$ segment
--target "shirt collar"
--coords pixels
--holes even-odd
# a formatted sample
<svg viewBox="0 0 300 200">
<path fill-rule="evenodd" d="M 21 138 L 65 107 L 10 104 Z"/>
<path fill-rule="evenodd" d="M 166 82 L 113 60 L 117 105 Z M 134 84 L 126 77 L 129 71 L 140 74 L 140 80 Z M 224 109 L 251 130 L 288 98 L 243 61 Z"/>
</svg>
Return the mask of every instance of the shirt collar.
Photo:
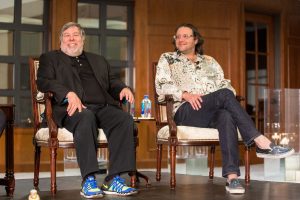
<svg viewBox="0 0 300 200">
<path fill-rule="evenodd" d="M 176 58 L 179 59 L 186 59 L 188 58 L 184 56 L 181 52 L 177 50 L 175 56 L 176 54 Z M 200 55 L 199 53 L 195 54 L 197 55 L 197 59 L 196 62 L 201 62 L 203 59 L 203 55 Z"/>
</svg>

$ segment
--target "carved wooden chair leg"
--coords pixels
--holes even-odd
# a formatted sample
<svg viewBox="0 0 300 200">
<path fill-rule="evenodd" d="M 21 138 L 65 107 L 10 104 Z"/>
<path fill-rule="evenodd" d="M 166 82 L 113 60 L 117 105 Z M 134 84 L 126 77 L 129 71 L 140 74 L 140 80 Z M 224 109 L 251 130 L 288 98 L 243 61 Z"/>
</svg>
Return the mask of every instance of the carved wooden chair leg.
<svg viewBox="0 0 300 200">
<path fill-rule="evenodd" d="M 35 153 L 34 157 L 35 155 L 34 162 L 34 175 L 33 184 L 35 189 L 38 189 L 39 181 L 39 177 L 40 165 L 40 161 L 41 147 L 37 146 L 35 146 Z"/>
<path fill-rule="evenodd" d="M 170 166 L 171 164 L 170 171 L 171 169 L 170 185 L 171 189 L 175 189 L 176 185 L 176 147 L 175 145 L 171 145 L 170 148 Z"/>
<path fill-rule="evenodd" d="M 50 188 L 52 195 L 55 195 L 57 191 L 56 178 L 56 162 L 57 152 L 57 148 L 53 147 L 51 148 L 50 149 L 50 157 L 51 173 L 50 171 L 51 175 L 51 183 Z"/>
<path fill-rule="evenodd" d="M 135 173 L 133 172 L 131 173 L 129 173 L 131 185 L 131 187 L 136 188 L 137 187 L 136 182 L 138 182 L 138 179 L 136 175 L 136 171 Z"/>
<path fill-rule="evenodd" d="M 209 178 L 212 179 L 214 178 L 214 168 L 215 162 L 214 164 L 215 160 L 215 146 L 211 146 L 210 157 L 209 173 Z"/>
<path fill-rule="evenodd" d="M 157 163 L 156 176 L 156 180 L 159 181 L 161 180 L 161 169 L 162 153 L 162 144 L 158 144 L 157 147 Z"/>
<path fill-rule="evenodd" d="M 8 186 L 5 187 L 6 192 L 9 197 L 13 197 L 13 195 L 15 188 L 14 190 L 15 186 L 15 179 L 11 179 L 11 178 L 7 176 L 5 177 L 9 179 L 7 179 L 8 181 Z"/>
<path fill-rule="evenodd" d="M 250 163 L 249 158 L 250 148 L 252 147 L 248 146 L 245 146 L 244 161 L 245 159 L 245 181 L 246 185 L 249 185 L 250 183 Z"/>
</svg>

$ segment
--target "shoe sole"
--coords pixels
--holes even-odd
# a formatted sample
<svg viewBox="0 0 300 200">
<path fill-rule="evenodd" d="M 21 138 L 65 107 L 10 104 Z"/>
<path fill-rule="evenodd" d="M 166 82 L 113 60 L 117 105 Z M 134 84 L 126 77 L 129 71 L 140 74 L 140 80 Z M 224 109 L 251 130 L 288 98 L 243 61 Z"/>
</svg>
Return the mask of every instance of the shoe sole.
<svg viewBox="0 0 300 200">
<path fill-rule="evenodd" d="M 245 189 L 243 188 L 237 189 L 233 189 L 231 188 L 230 190 L 230 188 L 226 186 L 225 188 L 227 189 L 225 190 L 231 194 L 244 194 L 245 193 Z"/>
<path fill-rule="evenodd" d="M 135 191 L 127 193 L 119 193 L 111 191 L 103 191 L 104 194 L 107 195 L 123 196 L 128 196 L 133 195 L 138 193 L 138 191 Z"/>
<path fill-rule="evenodd" d="M 88 196 L 84 194 L 84 193 L 80 191 L 80 195 L 86 198 L 91 199 L 102 198 L 103 196 L 103 194 L 91 195 Z"/>
<path fill-rule="evenodd" d="M 260 153 L 256 153 L 257 157 L 262 158 L 278 159 L 287 157 L 291 155 L 295 152 L 294 149 L 291 149 L 291 150 L 283 154 L 279 154 L 275 155 Z"/>
</svg>

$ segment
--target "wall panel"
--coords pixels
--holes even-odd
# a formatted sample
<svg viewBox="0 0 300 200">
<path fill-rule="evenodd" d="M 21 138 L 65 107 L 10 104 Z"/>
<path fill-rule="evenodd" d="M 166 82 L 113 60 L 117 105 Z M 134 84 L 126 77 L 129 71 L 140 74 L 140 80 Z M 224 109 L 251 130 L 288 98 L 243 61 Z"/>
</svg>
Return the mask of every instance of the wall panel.
<svg viewBox="0 0 300 200">
<path fill-rule="evenodd" d="M 237 54 L 239 51 L 239 43 L 241 35 L 238 34 L 238 29 L 234 28 L 240 26 L 240 20 L 237 16 L 240 12 L 240 6 L 239 1 L 226 1 L 226 2 L 218 0 L 209 1 L 205 0 L 185 1 L 175 1 L 165 0 L 163 1 L 148 1 L 148 5 L 149 27 L 148 31 L 150 54 L 149 59 L 150 59 L 149 63 L 158 59 L 159 55 L 165 51 L 172 51 L 171 38 L 177 25 L 184 22 L 192 23 L 197 26 L 200 32 L 203 36 L 205 40 L 204 47 L 205 53 L 209 54 L 219 61 L 224 70 L 227 77 L 240 77 L 239 58 Z M 234 80 L 233 84 L 239 92 L 240 90 L 239 82 Z M 160 35 L 161 39 L 158 43 L 157 38 L 153 37 L 153 35 L 157 37 Z M 224 47 L 224 40 L 228 41 Z"/>
<path fill-rule="evenodd" d="M 34 147 L 32 142 L 33 134 L 33 128 L 14 128 L 14 168 L 15 172 L 33 172 L 34 168 Z M 50 154 L 48 148 L 42 148 L 41 155 L 41 164 L 40 171 L 50 171 Z M 4 160 L 5 156 L 4 146 L 5 138 L 4 133 L 0 140 L 0 172 L 5 172 L 5 164 Z M 64 168 L 63 157 L 63 151 L 59 149 L 58 153 L 57 170 L 62 172 Z"/>
<path fill-rule="evenodd" d="M 284 68 L 286 76 L 286 83 L 285 87 L 292 88 L 300 88 L 300 82 L 299 78 L 300 70 L 300 15 L 292 14 L 287 16 L 287 50 L 286 52 L 287 56 L 287 60 L 286 67 Z M 298 8 L 299 10 L 300 8 L 300 2 Z"/>
<path fill-rule="evenodd" d="M 288 88 L 300 88 L 300 81 L 299 77 L 300 73 L 300 39 L 298 43 L 298 45 L 290 45 L 289 44 L 287 54 L 288 52 L 288 59 L 287 63 L 289 72 L 288 73 L 288 77 L 289 83 Z"/>
<path fill-rule="evenodd" d="M 135 49 L 136 55 L 140 55 L 143 57 L 135 56 L 136 70 L 136 91 L 137 113 L 140 112 L 139 103 L 145 93 L 150 94 L 150 98 L 153 102 L 154 93 L 152 87 L 152 63 L 157 61 L 162 53 L 168 51 L 173 51 L 172 38 L 176 26 L 184 22 L 193 24 L 198 27 L 205 40 L 204 49 L 205 53 L 214 57 L 220 63 L 224 70 L 226 78 L 241 77 L 240 59 L 238 55 L 241 41 L 239 32 L 241 24 L 241 2 L 237 0 L 229 0 L 225 1 L 221 0 L 158 0 L 156 1 L 136 1 L 136 12 L 141 14 L 143 18 L 135 16 L 140 29 L 136 29 L 136 34 L 139 39 L 136 45 L 142 46 L 138 42 L 142 42 L 145 49 Z M 141 124 L 141 131 L 148 131 L 148 133 L 141 133 L 142 135 L 155 137 L 155 129 L 154 124 L 149 124 L 145 125 Z M 232 82 L 237 91 L 241 90 L 240 86 L 242 81 L 235 79 Z M 150 158 L 155 162 L 155 155 L 149 154 L 149 156 L 154 156 Z M 149 151 L 152 147 L 148 145 Z M 140 26 L 142 22 L 144 27 Z M 150 126 L 146 128 L 142 126 Z M 138 78 L 143 76 L 143 79 Z M 144 11 L 139 9 L 145 9 Z"/>
</svg>

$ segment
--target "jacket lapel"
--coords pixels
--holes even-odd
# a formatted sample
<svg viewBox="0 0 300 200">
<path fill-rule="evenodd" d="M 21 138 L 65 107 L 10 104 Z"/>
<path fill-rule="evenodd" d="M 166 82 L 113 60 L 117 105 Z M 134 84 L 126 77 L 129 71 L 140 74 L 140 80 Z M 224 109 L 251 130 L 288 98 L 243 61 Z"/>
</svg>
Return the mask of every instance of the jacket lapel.
<svg viewBox="0 0 300 200">
<path fill-rule="evenodd" d="M 78 96 L 82 99 L 83 95 L 83 89 L 81 84 L 81 80 L 79 76 L 78 72 L 75 66 L 73 66 L 73 64 L 69 56 L 64 53 L 63 52 L 59 50 L 58 53 L 58 61 L 59 59 L 61 61 L 60 65 L 63 65 L 64 68 L 68 68 L 68 71 L 72 72 L 72 74 L 70 74 L 70 76 L 75 77 L 73 84 L 73 89 L 76 88 L 75 90 Z"/>
<path fill-rule="evenodd" d="M 81 81 L 77 70 L 75 66 L 73 66 L 73 64 L 69 56 L 65 54 L 61 51 L 58 51 L 59 56 L 62 61 L 65 65 L 64 67 L 68 67 L 75 77 L 76 77 L 77 81 L 79 81 L 81 84 Z"/>
</svg>

